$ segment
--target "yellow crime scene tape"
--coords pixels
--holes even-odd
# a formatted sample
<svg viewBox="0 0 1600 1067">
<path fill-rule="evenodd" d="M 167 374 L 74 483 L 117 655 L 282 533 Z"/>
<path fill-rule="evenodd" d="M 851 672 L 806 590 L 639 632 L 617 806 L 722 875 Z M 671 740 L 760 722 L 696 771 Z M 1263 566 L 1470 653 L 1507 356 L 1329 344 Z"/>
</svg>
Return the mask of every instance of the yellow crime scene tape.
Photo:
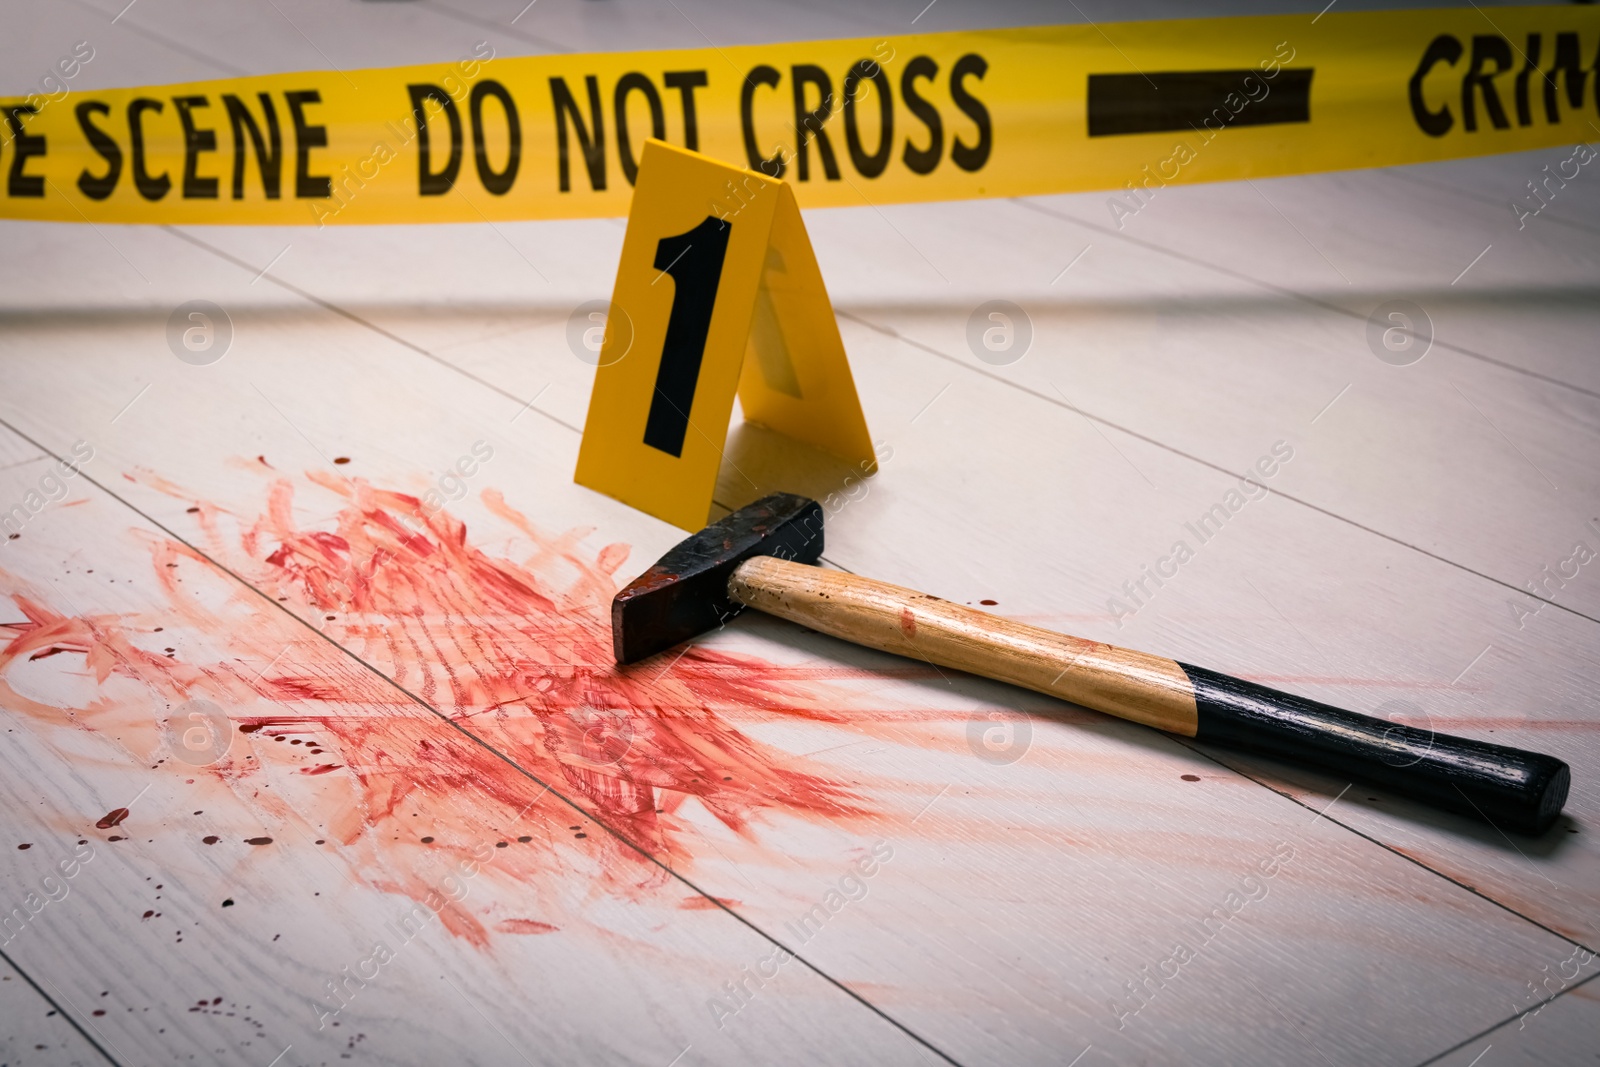
<svg viewBox="0 0 1600 1067">
<path fill-rule="evenodd" d="M 485 43 L 456 62 L 359 71 L 293 73 L 106 91 L 59 90 L 0 102 L 0 218 L 123 223 L 309 224 L 457 222 L 625 215 L 645 140 L 655 138 L 792 183 L 800 206 L 817 207 L 1112 190 L 1111 213 L 1133 212 L 1161 185 L 1423 162 L 1600 139 L 1600 9 L 1552 6 L 1227 18 L 958 32 L 705 49 L 501 58 Z M 736 212 L 748 192 L 730 179 L 711 212 Z"/>
</svg>

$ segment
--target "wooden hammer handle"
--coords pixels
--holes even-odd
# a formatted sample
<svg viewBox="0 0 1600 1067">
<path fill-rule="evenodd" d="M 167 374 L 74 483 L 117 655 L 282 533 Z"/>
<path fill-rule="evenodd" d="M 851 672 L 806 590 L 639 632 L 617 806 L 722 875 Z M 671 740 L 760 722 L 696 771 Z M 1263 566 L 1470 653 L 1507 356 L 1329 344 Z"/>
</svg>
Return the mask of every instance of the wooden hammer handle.
<svg viewBox="0 0 1600 1067">
<path fill-rule="evenodd" d="M 1481 815 L 1500 827 L 1539 834 L 1553 822 L 1565 801 L 1570 775 L 1567 765 L 1554 757 L 1405 726 L 1346 711 L 1162 657 L 1056 633 L 880 581 L 760 555 L 737 566 L 727 587 L 735 601 L 851 642 L 1029 688 L 1096 710 L 1206 742 L 1254 751 L 1370 781 L 1439 806 Z"/>
</svg>

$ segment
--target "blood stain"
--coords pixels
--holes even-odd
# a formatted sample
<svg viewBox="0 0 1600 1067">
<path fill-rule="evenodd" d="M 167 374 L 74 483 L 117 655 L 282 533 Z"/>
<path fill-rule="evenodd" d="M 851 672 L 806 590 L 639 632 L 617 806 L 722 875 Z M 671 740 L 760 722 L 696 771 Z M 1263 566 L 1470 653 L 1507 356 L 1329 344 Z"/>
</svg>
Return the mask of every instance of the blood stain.
<svg viewBox="0 0 1600 1067">
<path fill-rule="evenodd" d="M 244 843 L 256 846 L 264 846 L 272 843 L 273 839 L 267 836 L 259 836 L 245 839 Z"/>
<path fill-rule="evenodd" d="M 982 599 L 979 603 L 985 606 L 996 606 L 999 601 L 992 599 Z"/>
<path fill-rule="evenodd" d="M 1201 780 L 1199 776 L 1191 774 L 1184 774 L 1180 776 L 1182 780 L 1190 782 L 1197 782 Z"/>
<path fill-rule="evenodd" d="M 129 808 L 119 807 L 112 810 L 96 822 L 96 827 L 102 829 L 108 829 L 118 826 L 129 816 Z"/>
<path fill-rule="evenodd" d="M 748 726 L 805 722 L 910 737 L 917 728 L 872 715 L 884 705 L 839 683 L 883 674 L 828 665 L 779 666 L 745 655 L 695 646 L 672 660 L 618 668 L 612 656 L 609 610 L 628 545 L 588 546 L 592 530 L 544 531 L 488 489 L 481 502 L 512 534 L 519 556 L 497 555 L 473 543 L 465 524 L 443 509 L 424 516 L 419 498 L 317 470 L 298 481 L 272 473 L 266 504 L 255 517 L 217 505 L 204 506 L 201 550 L 153 535 L 148 543 L 165 626 L 204 635 L 194 647 L 224 646 L 208 660 L 184 663 L 146 652 L 133 638 L 151 631 L 149 614 L 72 615 L 56 610 L 24 582 L 0 571 L 0 592 L 8 593 L 27 621 L 0 625 L 0 705 L 50 725 L 105 732 L 126 749 L 154 755 L 170 744 L 147 694 L 154 689 L 172 708 L 202 695 L 231 711 L 241 738 L 206 770 L 202 783 L 262 817 L 326 827 L 342 858 L 357 879 L 375 889 L 423 901 L 435 895 L 434 882 L 394 851 L 410 838 L 396 824 L 422 797 L 469 797 L 447 810 L 449 852 L 465 857 L 485 844 L 482 826 L 516 822 L 536 797 L 527 775 L 552 783 L 614 831 L 582 846 L 596 895 L 639 899 L 669 878 L 639 853 L 671 858 L 674 871 L 692 867 L 703 837 L 675 814 L 686 801 L 752 843 L 775 816 L 840 826 L 875 814 L 860 782 L 838 778 L 750 732 Z M 98 688 L 72 708 L 39 703 L 11 684 L 15 665 L 52 646 L 83 655 Z M 544 834 L 541 849 L 497 852 L 492 875 L 517 885 L 560 877 L 568 844 Z M 296 643 L 291 657 L 276 640 L 284 628 L 278 603 L 305 620 L 332 613 L 343 620 L 341 646 Z M 338 762 L 299 769 L 294 748 L 255 743 L 255 737 L 312 735 Z M 449 932 L 483 946 L 493 925 L 455 904 L 440 913 Z M 314 528 L 299 525 L 315 508 L 295 505 L 307 482 L 338 500 Z M 411 695 L 476 734 L 482 744 L 440 732 Z M 290 769 L 328 782 L 285 802 L 278 794 Z M 258 605 L 209 561 L 238 573 L 266 599 Z M 864 788 L 886 795 L 899 785 L 887 778 Z M 188 495 L 143 473 L 145 482 L 181 498 Z M 921 678 L 932 672 L 920 665 L 900 673 Z"/>
<path fill-rule="evenodd" d="M 737 908 L 742 906 L 742 901 L 730 898 L 715 898 L 697 895 L 684 898 L 678 906 L 683 910 L 715 910 L 719 905 L 731 908 Z"/>
</svg>

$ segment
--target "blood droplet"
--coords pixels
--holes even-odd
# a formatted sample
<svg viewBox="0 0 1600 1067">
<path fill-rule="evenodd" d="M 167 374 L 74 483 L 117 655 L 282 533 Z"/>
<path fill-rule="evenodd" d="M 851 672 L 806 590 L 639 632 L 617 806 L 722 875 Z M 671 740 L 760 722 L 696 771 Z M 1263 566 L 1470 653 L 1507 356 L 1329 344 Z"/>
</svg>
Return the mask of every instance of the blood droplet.
<svg viewBox="0 0 1600 1067">
<path fill-rule="evenodd" d="M 228 709 L 241 735 L 314 737 L 330 760 L 306 765 L 310 745 L 234 743 L 197 781 L 221 833 L 201 838 L 209 846 L 286 815 L 266 802 L 289 771 L 302 783 L 289 817 L 328 831 L 334 857 L 370 888 L 424 902 L 436 887 L 401 850 L 418 840 L 401 822 L 434 797 L 464 798 L 439 810 L 423 806 L 433 832 L 420 840 L 456 859 L 496 842 L 485 826 L 537 848 L 495 850 L 489 876 L 518 886 L 565 877 L 568 856 L 592 865 L 596 897 L 640 898 L 663 877 L 633 846 L 691 869 L 704 837 L 674 814 L 689 800 L 740 837 L 753 840 L 774 814 L 838 826 L 874 813 L 863 792 L 893 795 L 894 784 L 834 776 L 748 729 L 786 720 L 878 730 L 884 699 L 844 684 L 878 674 L 831 664 L 779 665 L 698 646 L 668 661 L 618 668 L 612 656 L 609 610 L 627 545 L 588 546 L 589 530 L 548 532 L 485 490 L 482 503 L 521 548 L 516 559 L 475 546 L 464 524 L 444 510 L 425 516 L 418 498 L 319 470 L 298 481 L 255 467 L 271 483 L 267 503 L 255 517 L 221 505 L 206 505 L 209 557 L 241 577 L 265 598 L 237 597 L 238 585 L 183 543 L 155 537 L 148 542 L 164 627 L 196 649 L 222 648 L 189 664 L 143 650 L 136 638 L 150 632 L 149 614 L 73 616 L 54 609 L 0 570 L 0 593 L 9 594 L 27 621 L 0 625 L 0 703 L 51 727 L 103 731 L 131 752 L 159 751 L 166 709 L 203 695 Z M 12 668 L 50 646 L 82 654 L 99 680 L 91 698 L 67 709 L 37 703 L 12 686 Z M 612 832 L 559 834 L 553 813 L 528 809 L 539 793 L 529 774 L 583 806 Z M 307 620 L 337 611 L 344 649 L 324 642 L 281 644 L 283 608 Z M 449 932 L 481 946 L 504 919 L 453 904 L 440 914 Z M 417 709 L 410 692 L 483 741 L 462 740 Z M 593 744 L 597 709 L 619 744 Z M 147 474 L 137 476 L 186 502 L 194 497 Z M 44 661 L 62 671 L 83 669 L 75 655 Z M 307 484 L 323 497 L 311 508 L 294 503 Z M 330 516 L 311 529 L 298 525 L 306 513 Z M 128 812 L 118 808 L 97 825 L 114 827 Z M 911 666 L 904 676 L 932 676 L 931 668 Z M 901 727 L 888 723 L 879 733 L 901 738 Z"/>
</svg>

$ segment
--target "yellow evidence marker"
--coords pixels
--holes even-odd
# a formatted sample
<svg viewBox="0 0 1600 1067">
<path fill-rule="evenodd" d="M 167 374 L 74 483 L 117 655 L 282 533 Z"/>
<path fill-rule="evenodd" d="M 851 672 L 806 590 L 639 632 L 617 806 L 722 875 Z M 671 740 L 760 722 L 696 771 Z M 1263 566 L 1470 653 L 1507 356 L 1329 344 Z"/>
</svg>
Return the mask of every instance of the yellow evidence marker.
<svg viewBox="0 0 1600 1067">
<path fill-rule="evenodd" d="M 747 420 L 827 452 L 871 475 L 876 470 L 874 453 L 832 309 L 790 184 L 651 139 L 643 150 L 574 480 L 684 529 L 699 530 L 708 519 L 736 393 Z"/>
</svg>

